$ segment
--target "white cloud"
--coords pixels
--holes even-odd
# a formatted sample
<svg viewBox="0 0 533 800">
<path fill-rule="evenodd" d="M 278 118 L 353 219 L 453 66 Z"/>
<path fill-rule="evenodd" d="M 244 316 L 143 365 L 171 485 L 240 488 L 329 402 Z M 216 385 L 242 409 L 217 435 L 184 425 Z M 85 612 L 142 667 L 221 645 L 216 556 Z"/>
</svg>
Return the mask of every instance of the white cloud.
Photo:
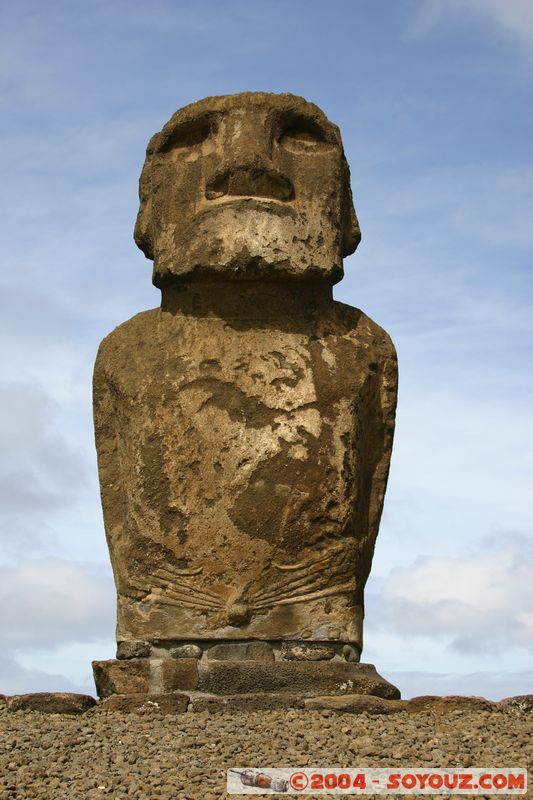
<svg viewBox="0 0 533 800">
<path fill-rule="evenodd" d="M 10 695 L 37 692 L 73 692 L 94 694 L 94 689 L 83 682 L 72 681 L 63 674 L 47 672 L 39 669 L 27 668 L 23 665 L 11 654 L 2 653 L 0 657 L 0 690 L 2 694 Z"/>
<path fill-rule="evenodd" d="M 5 610 L 0 619 L 0 636 L 9 650 L 33 650 L 43 648 L 51 649 L 65 642 L 85 642 L 104 638 L 112 635 L 115 619 L 115 593 L 111 577 L 102 571 L 98 572 L 89 566 L 58 559 L 43 559 L 23 562 L 14 567 L 0 567 L 0 606 Z"/>
<path fill-rule="evenodd" d="M 531 169 L 483 163 L 457 164 L 449 153 L 451 164 L 423 168 L 411 175 L 387 175 L 386 183 L 367 178 L 361 192 L 367 203 L 363 246 L 347 265 L 345 281 L 336 289 L 336 296 L 365 310 L 389 331 L 398 350 L 400 372 L 398 413 L 391 472 L 375 564 L 383 575 L 394 565 L 413 561 L 415 554 L 461 556 L 467 543 L 494 529 L 526 529 L 531 525 L 530 480 L 533 458 L 532 370 L 528 369 L 533 331 L 528 247 L 532 244 L 533 193 Z"/>
<path fill-rule="evenodd" d="M 455 18 L 462 22 L 473 23 L 483 20 L 492 25 L 501 34 L 509 36 L 527 45 L 533 42 L 533 6 L 530 0 L 424 0 L 419 6 L 409 23 L 409 34 L 416 36 L 424 35 L 439 25 L 444 23 L 450 18 Z"/>
<path fill-rule="evenodd" d="M 533 559 L 530 545 L 524 537 L 502 537 L 500 543 L 484 540 L 476 552 L 465 558 L 438 557 L 418 558 L 412 566 L 394 568 L 384 582 L 381 598 L 382 619 L 396 633 L 405 637 L 428 636 L 438 639 L 446 636 L 454 650 L 465 653 L 497 652 L 506 648 L 533 648 Z"/>
<path fill-rule="evenodd" d="M 42 519 L 73 504 L 79 496 L 88 477 L 84 461 L 79 452 L 57 426 L 56 410 L 48 394 L 37 383 L 27 383 L 0 384 L 0 405 L 2 409 L 0 420 L 0 448 L 3 457 L 0 466 L 0 525 L 5 549 L 16 553 L 26 552 L 30 543 L 37 543 L 45 526 Z"/>
<path fill-rule="evenodd" d="M 480 15 L 484 15 L 500 29 L 527 43 L 533 42 L 533 6 L 530 0 L 466 0 Z M 465 0 L 455 0 L 455 6 L 465 5 Z"/>
<path fill-rule="evenodd" d="M 89 642 L 67 642 L 52 649 L 18 650 L 16 654 L 16 661 L 23 669 L 37 673 L 36 681 L 31 691 L 45 691 L 40 686 L 46 686 L 46 681 L 49 676 L 57 676 L 56 685 L 62 679 L 83 688 L 78 689 L 93 695 L 95 690 L 92 669 L 92 661 L 97 660 L 114 659 L 116 655 L 116 642 L 114 636 L 110 635 L 105 639 L 94 639 Z M 0 661 L 0 687 L 2 684 L 2 665 Z"/>
</svg>

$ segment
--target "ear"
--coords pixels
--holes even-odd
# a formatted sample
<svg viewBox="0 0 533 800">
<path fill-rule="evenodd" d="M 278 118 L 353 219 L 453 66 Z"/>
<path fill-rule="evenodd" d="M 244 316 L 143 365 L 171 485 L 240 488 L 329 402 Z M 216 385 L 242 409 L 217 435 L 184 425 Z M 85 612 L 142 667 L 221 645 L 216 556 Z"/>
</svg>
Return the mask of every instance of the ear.
<svg viewBox="0 0 533 800">
<path fill-rule="evenodd" d="M 350 170 L 346 159 L 343 153 L 342 160 L 342 197 L 341 201 L 342 205 L 341 210 L 342 240 L 342 256 L 344 258 L 352 254 L 356 249 L 361 240 L 361 233 L 353 202 L 350 181 Z"/>
<path fill-rule="evenodd" d="M 139 182 L 139 191 L 140 205 L 134 230 L 134 239 L 136 244 L 144 253 L 147 258 L 153 260 L 152 211 L 152 161 L 155 147 L 159 138 L 159 133 L 151 138 L 147 148 L 146 156 Z"/>
<path fill-rule="evenodd" d="M 143 252 L 147 259 L 153 260 L 153 245 L 151 233 L 151 199 L 143 203 L 142 200 L 137 217 L 134 230 L 134 240 L 137 245 Z"/>
</svg>

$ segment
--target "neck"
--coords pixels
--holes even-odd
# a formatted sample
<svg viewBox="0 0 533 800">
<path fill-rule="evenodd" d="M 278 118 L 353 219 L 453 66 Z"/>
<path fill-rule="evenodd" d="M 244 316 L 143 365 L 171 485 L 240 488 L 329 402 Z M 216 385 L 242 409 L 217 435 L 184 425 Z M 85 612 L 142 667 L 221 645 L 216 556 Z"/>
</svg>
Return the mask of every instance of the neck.
<svg viewBox="0 0 533 800">
<path fill-rule="evenodd" d="M 263 281 L 207 282 L 172 283 L 162 288 L 162 297 L 161 308 L 163 312 L 200 317 L 219 317 L 227 319 L 257 320 L 300 319 L 310 320 L 332 303 L 332 286 L 324 282 L 269 282 Z"/>
</svg>

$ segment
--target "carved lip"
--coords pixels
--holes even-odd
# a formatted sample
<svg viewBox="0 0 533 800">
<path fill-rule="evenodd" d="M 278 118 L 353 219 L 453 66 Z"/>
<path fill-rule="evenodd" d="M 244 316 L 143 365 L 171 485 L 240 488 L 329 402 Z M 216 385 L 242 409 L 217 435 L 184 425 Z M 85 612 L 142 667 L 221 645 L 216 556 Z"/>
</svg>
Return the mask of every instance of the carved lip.
<svg viewBox="0 0 533 800">
<path fill-rule="evenodd" d="M 225 207 L 229 207 L 233 206 L 238 207 L 245 208 L 277 214 L 281 216 L 295 216 L 296 212 L 294 208 L 285 201 L 281 201 L 273 198 L 269 198 L 262 196 L 224 196 L 207 200 L 199 213 L 204 214 Z"/>
</svg>

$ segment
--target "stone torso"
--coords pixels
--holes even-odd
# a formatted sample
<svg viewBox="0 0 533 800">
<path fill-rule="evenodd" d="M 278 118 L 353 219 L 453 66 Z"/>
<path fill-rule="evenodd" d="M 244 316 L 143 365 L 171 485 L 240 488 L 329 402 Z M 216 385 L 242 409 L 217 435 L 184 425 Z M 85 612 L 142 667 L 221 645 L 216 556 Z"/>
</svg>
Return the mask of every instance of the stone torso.
<svg viewBox="0 0 533 800">
<path fill-rule="evenodd" d="M 267 297 L 268 315 L 260 304 L 244 308 L 240 298 L 220 305 L 192 292 L 160 309 L 143 313 L 119 327 L 102 344 L 95 373 L 96 427 L 107 446 L 100 449 L 99 460 L 106 527 L 119 596 L 118 638 L 155 640 L 273 638 L 336 639 L 361 645 L 362 591 L 368 574 L 385 486 L 390 450 L 383 446 L 393 429 L 396 357 L 388 336 L 363 313 L 320 296 L 305 302 L 279 302 Z"/>
</svg>

